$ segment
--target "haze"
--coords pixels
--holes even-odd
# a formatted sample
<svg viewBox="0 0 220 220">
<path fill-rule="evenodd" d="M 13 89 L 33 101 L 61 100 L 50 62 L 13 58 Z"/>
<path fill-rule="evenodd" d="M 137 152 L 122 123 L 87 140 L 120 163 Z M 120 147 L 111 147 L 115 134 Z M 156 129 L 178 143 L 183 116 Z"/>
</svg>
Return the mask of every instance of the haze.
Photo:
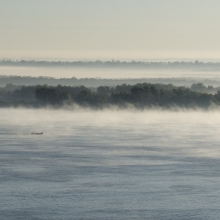
<svg viewBox="0 0 220 220">
<path fill-rule="evenodd" d="M 0 191 L 2 199 L 0 200 L 1 214 L 1 219 L 81 219 L 143 219 L 143 215 L 147 219 L 218 219 L 219 213 L 219 160 L 220 156 L 219 145 L 220 140 L 219 135 L 220 116 L 218 111 L 205 112 L 201 111 L 157 111 L 113 110 L 94 111 L 82 109 L 63 110 L 35 109 L 1 109 L 0 113 L 2 117 L 0 128 L 1 145 L 0 150 Z M 44 135 L 29 135 L 33 131 L 44 131 Z"/>
<path fill-rule="evenodd" d="M 165 220 L 184 219 L 217 220 L 220 216 L 220 189 L 219 185 L 220 177 L 220 77 L 220 29 L 218 25 L 220 18 L 220 0 L 59 0 L 0 0 L 0 196 L 0 220 L 31 219 L 77 220 L 82 219 L 151 219 Z"/>
<path fill-rule="evenodd" d="M 17 68 L 11 67 L 0 67 L 0 75 L 5 76 L 24 76 L 39 77 L 39 76 L 59 78 L 70 78 L 74 77 L 81 78 L 92 78 L 115 79 L 124 79 L 129 78 L 134 79 L 149 78 L 182 77 L 194 77 L 207 78 L 219 77 L 219 72 L 209 71 L 185 71 L 181 70 L 177 71 L 167 71 L 169 70 L 159 71 L 144 70 L 130 69 L 125 70 L 115 69 L 116 70 L 108 69 L 88 69 L 80 68 L 76 69 L 60 68 L 23 68 L 15 67 Z"/>
<path fill-rule="evenodd" d="M 0 45 L 0 58 L 11 58 L 20 59 L 24 58 L 39 59 L 148 59 L 171 59 L 175 58 L 182 59 L 220 59 L 220 46 L 219 42 L 220 36 L 220 32 L 216 22 L 220 20 L 220 16 L 219 12 L 220 4 L 219 0 L 213 0 L 209 1 L 205 0 L 193 0 L 189 1 L 179 0 L 161 0 L 163 1 L 143 0 L 117 0 L 109 1 L 95 0 L 91 1 L 87 0 L 80 1 L 76 0 L 67 0 L 63 1 L 57 0 L 37 1 L 21 0 L 17 1 L 9 0 L 0 0 L 0 26 L 1 30 Z"/>
</svg>

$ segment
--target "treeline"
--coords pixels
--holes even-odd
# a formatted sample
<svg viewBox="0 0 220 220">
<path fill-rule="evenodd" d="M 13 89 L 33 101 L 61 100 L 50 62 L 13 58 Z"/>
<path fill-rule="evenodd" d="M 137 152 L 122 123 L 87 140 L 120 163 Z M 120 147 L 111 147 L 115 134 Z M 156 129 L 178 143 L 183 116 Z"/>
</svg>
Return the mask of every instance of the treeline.
<svg viewBox="0 0 220 220">
<path fill-rule="evenodd" d="M 182 87 L 176 87 L 172 85 L 155 84 L 142 83 L 144 84 L 138 84 L 134 86 L 123 84 L 124 85 L 119 85 L 114 88 L 105 86 L 98 87 L 97 92 L 93 92 L 87 88 L 73 88 L 60 86 L 54 87 L 50 87 L 44 86 L 36 89 L 35 94 L 37 99 L 41 102 L 45 104 L 56 104 L 60 105 L 64 103 L 76 103 L 83 106 L 101 107 L 109 105 L 116 105 L 120 107 L 124 107 L 131 104 L 138 108 L 155 107 L 169 107 L 176 106 L 188 108 L 191 107 L 198 107 L 207 108 L 213 104 L 220 105 L 220 92 L 213 95 L 211 94 L 203 93 L 192 91 L 188 88 Z"/>
<path fill-rule="evenodd" d="M 94 61 L 47 61 L 25 60 L 21 60 L 17 61 L 9 60 L 1 60 L 0 62 L 0 66 L 5 66 L 28 67 L 56 67 L 87 68 L 137 68 L 160 69 L 182 69 L 205 70 L 219 70 L 220 68 L 220 63 L 218 62 L 201 62 L 197 60 L 193 62 L 180 61 L 168 62 L 157 62 L 135 61 L 130 61 L 132 62 L 126 61 L 115 60 L 109 61 L 98 61 L 100 60 Z"/>
<path fill-rule="evenodd" d="M 182 87 L 178 87 L 171 84 L 166 85 L 162 84 L 141 83 L 134 85 L 123 84 L 115 87 L 103 86 L 98 87 L 96 91 L 90 89 L 84 86 L 77 87 L 65 86 L 59 85 L 55 87 L 46 85 L 28 86 L 23 86 L 10 94 L 17 100 L 23 100 L 23 104 L 28 104 L 32 103 L 33 106 L 41 106 L 52 105 L 60 108 L 63 104 L 68 105 L 77 104 L 81 106 L 87 106 L 97 108 L 107 107 L 111 105 L 115 105 L 121 107 L 125 107 L 129 105 L 132 105 L 138 108 L 149 108 L 154 107 L 169 108 L 175 106 L 187 108 L 197 108 L 195 107 L 207 108 L 214 104 L 215 105 L 220 105 L 220 92 L 218 91 L 214 94 L 203 93 L 198 91 L 193 91 L 192 88 L 200 88 L 203 84 L 192 85 L 191 88 Z"/>
<path fill-rule="evenodd" d="M 194 91 L 203 93 L 214 94 L 220 91 L 220 86 L 215 87 L 211 85 L 206 86 L 202 83 L 194 83 L 190 86 L 179 86 L 181 88 L 190 88 L 191 91 Z M 31 92 L 37 87 L 36 85 L 32 86 L 23 86 L 10 83 L 9 83 L 4 86 L 5 87 L 0 87 L 0 93 L 11 92 L 22 89 L 20 90 L 22 91 L 23 90 L 30 89 L 32 91 L 28 91 Z M 98 92 L 101 92 L 104 88 L 109 91 L 118 93 L 120 86 L 98 86 L 94 87 L 90 87 L 88 88 L 92 88 L 93 91 L 97 89 Z M 128 92 L 128 90 L 133 86 L 142 85 L 145 83 L 141 83 L 131 84 L 124 83 L 121 85 L 126 85 L 126 88 L 128 88 L 121 91 L 119 92 Z M 84 86 L 67 86 L 63 85 L 62 87 L 65 88 L 69 88 L 69 90 L 74 90 L 74 88 L 87 88 Z M 148 85 L 156 85 L 154 86 L 158 87 L 158 85 L 163 85 L 164 88 L 165 86 L 165 84 L 159 83 L 153 83 L 153 84 L 149 82 Z M 179 87 L 177 86 L 173 86 L 174 85 L 170 83 L 168 84 L 170 88 L 174 87 L 177 88 Z M 54 87 L 60 88 L 61 83 L 57 86 Z M 45 84 L 45 85 L 50 86 L 52 85 Z M 171 84 L 172 86 L 173 87 L 170 87 Z M 34 88 L 32 89 L 29 88 Z"/>
<path fill-rule="evenodd" d="M 189 77 L 155 78 L 137 78 L 119 79 L 115 79 L 93 78 L 78 78 L 74 77 L 70 78 L 63 78 L 43 77 L 39 77 L 17 76 L 0 76 L 0 87 L 4 87 L 10 85 L 18 86 L 25 85 L 41 85 L 46 84 L 52 86 L 56 86 L 60 84 L 67 86 L 79 86 L 83 85 L 87 87 L 91 87 L 106 86 L 114 87 L 124 83 L 134 85 L 138 83 L 144 82 L 148 82 L 154 84 L 173 84 L 179 86 L 186 86 L 188 87 L 199 82 L 207 86 L 212 85 L 219 88 L 220 82 L 220 78 L 217 77 L 213 78 L 205 78 Z M 205 90 L 202 92 L 209 92 L 212 90 Z M 219 90 L 215 89 L 211 92 L 215 92 Z"/>
</svg>

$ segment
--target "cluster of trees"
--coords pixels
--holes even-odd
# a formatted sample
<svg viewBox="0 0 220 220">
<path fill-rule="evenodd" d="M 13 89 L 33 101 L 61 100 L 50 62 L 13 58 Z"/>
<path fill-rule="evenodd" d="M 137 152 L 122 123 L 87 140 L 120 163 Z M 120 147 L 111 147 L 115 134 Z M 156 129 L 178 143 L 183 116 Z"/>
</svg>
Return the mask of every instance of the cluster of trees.
<svg viewBox="0 0 220 220">
<path fill-rule="evenodd" d="M 56 86 L 60 84 L 67 86 L 79 86 L 83 85 L 88 87 L 109 86 L 114 87 L 121 84 L 125 83 L 127 84 L 134 85 L 141 82 L 148 82 L 154 84 L 169 84 L 169 83 L 180 86 L 185 86 L 189 87 L 193 84 L 197 85 L 199 81 L 204 85 L 212 85 L 218 88 L 210 88 L 208 89 L 204 87 L 202 88 L 205 90 L 201 91 L 202 86 L 198 89 L 202 92 L 214 93 L 220 90 L 219 84 L 220 86 L 220 78 L 217 77 L 208 79 L 206 78 L 187 77 L 159 78 L 137 78 L 119 79 L 115 79 L 93 78 L 78 78 L 74 77 L 70 78 L 64 78 L 42 77 L 19 76 L 0 76 L 0 87 L 4 87 L 7 85 L 13 85 L 15 91 L 15 86 L 28 85 L 41 85 L 46 84 L 52 86 Z"/>
<path fill-rule="evenodd" d="M 175 86 L 171 84 L 161 84 L 139 83 L 134 85 L 126 84 L 117 85 L 116 87 L 104 86 L 100 86 L 96 88 L 90 88 L 83 86 L 64 86 L 60 85 L 56 86 L 41 85 L 16 87 L 12 84 L 7 85 L 8 91 L 2 92 L 0 89 L 0 106 L 21 105 L 26 105 L 35 107 L 48 105 L 61 106 L 64 104 L 71 104 L 76 103 L 82 106 L 103 107 L 110 105 L 116 105 L 122 107 L 126 107 L 129 103 L 139 108 L 147 108 L 156 106 L 157 107 L 168 108 L 174 106 L 189 108 L 199 107 L 206 108 L 213 104 L 220 105 L 220 90 L 211 86 L 207 87 L 200 83 L 194 84 L 189 88 L 182 86 Z M 210 91 L 216 91 L 215 93 L 211 93 Z"/>
<path fill-rule="evenodd" d="M 17 61 L 9 60 L 1 60 L 0 62 L 0 66 L 6 66 L 39 67 L 78 67 L 83 68 L 81 67 L 88 68 L 138 68 L 161 69 L 195 69 L 199 70 L 203 69 L 210 70 L 215 70 L 220 69 L 220 63 L 218 62 L 200 62 L 197 60 L 193 62 L 182 61 L 166 62 L 157 62 L 135 61 L 121 61 L 117 60 L 107 61 L 98 61 L 100 60 L 94 61 L 47 61 L 25 60 L 21 60 Z"/>
<path fill-rule="evenodd" d="M 207 108 L 213 104 L 220 105 L 220 94 L 219 90 L 216 94 L 208 94 L 190 90 L 190 88 L 178 87 L 172 85 L 141 83 L 143 84 L 137 84 L 133 86 L 125 84 L 119 85 L 115 87 L 101 86 L 97 88 L 97 91 L 92 91 L 91 89 L 84 87 L 70 87 L 58 85 L 57 87 L 51 87 L 46 85 L 36 88 L 35 93 L 37 99 L 40 103 L 44 105 L 48 104 L 57 105 L 61 105 L 64 103 L 76 103 L 83 106 L 101 107 L 111 105 L 116 105 L 122 107 L 128 106 L 126 104 L 131 104 L 139 108 L 151 107 L 155 106 L 160 107 L 169 107 L 176 106 L 189 108 L 194 107 L 198 107 Z"/>
</svg>

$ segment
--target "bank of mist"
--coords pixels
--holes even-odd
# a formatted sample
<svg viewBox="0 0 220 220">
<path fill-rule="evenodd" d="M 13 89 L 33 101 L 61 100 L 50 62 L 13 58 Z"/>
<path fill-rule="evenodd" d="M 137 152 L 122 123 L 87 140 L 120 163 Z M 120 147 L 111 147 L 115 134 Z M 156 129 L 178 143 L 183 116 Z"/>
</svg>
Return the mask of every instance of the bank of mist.
<svg viewBox="0 0 220 220">
<path fill-rule="evenodd" d="M 132 84 L 140 83 L 144 81 L 147 81 L 151 83 L 170 83 L 181 86 L 184 85 L 190 85 L 197 82 L 201 82 L 206 85 L 211 85 L 220 86 L 219 74 L 220 68 L 220 63 L 216 62 L 201 62 L 197 61 L 193 62 L 144 62 L 134 61 L 130 62 L 116 61 L 81 61 L 65 62 L 59 61 L 55 62 L 43 61 L 26 61 L 24 60 L 20 61 L 2 60 L 0 63 L 0 86 L 4 86 L 8 83 L 12 83 L 16 85 L 28 85 L 47 84 L 53 86 L 55 86 L 59 84 L 69 86 L 75 86 L 84 85 L 89 87 L 92 86 L 115 86 L 123 83 Z"/>
<path fill-rule="evenodd" d="M 187 157 L 220 157 L 219 147 L 220 117 L 219 111 L 182 110 L 176 111 L 171 111 L 149 110 L 140 111 L 133 109 L 129 109 L 123 110 L 117 109 L 91 110 L 93 109 L 77 108 L 70 110 L 32 109 L 0 109 L 2 119 L 0 127 L 0 137 L 3 144 L 5 140 L 10 139 L 16 143 L 17 138 L 22 140 L 26 145 L 28 150 L 30 150 L 30 141 L 36 141 L 41 147 L 43 151 L 59 151 L 66 148 L 66 142 L 71 139 L 70 143 L 77 148 L 78 144 L 85 146 L 92 146 L 100 150 L 100 154 L 105 153 L 114 156 L 124 155 L 128 157 L 143 153 L 154 158 L 149 159 L 143 158 L 134 163 L 164 162 L 170 163 L 174 162 L 169 158 L 173 155 L 176 159 L 185 155 Z M 116 161 L 112 165 L 120 164 L 133 163 L 128 160 Z M 30 135 L 33 132 L 43 132 L 43 135 L 37 136 Z M 47 142 L 53 141 L 53 145 L 48 145 L 45 143 L 41 146 L 42 141 Z M 14 150 L 18 150 L 17 145 L 14 143 Z M 111 161 L 105 160 L 105 164 L 111 163 Z M 158 157 L 158 162 L 153 155 Z"/>
</svg>

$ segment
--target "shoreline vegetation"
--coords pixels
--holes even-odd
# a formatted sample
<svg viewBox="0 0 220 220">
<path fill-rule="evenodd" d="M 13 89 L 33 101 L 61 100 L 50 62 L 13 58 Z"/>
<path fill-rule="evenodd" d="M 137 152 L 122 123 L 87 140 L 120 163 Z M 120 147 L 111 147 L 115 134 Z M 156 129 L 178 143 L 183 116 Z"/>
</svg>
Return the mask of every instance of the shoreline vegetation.
<svg viewBox="0 0 220 220">
<path fill-rule="evenodd" d="M 78 78 L 74 77 L 68 78 L 57 78 L 42 76 L 37 77 L 29 76 L 12 76 L 0 75 L 0 90 L 4 88 L 5 86 L 8 87 L 8 85 L 12 84 L 15 86 L 20 87 L 23 85 L 30 86 L 47 84 L 49 86 L 55 86 L 59 85 L 68 86 L 81 86 L 83 85 L 90 88 L 94 87 L 96 88 L 100 86 L 106 86 L 115 87 L 122 84 L 128 84 L 133 85 L 141 83 L 146 82 L 153 84 L 172 84 L 178 86 L 184 86 L 189 87 L 193 84 L 201 83 L 207 86 L 211 86 L 220 87 L 220 78 L 218 77 L 207 78 L 197 77 L 171 77 L 149 78 Z"/>
<path fill-rule="evenodd" d="M 119 108 L 126 108 L 132 106 L 138 109 L 148 109 L 152 108 L 169 109 L 174 107 L 190 109 L 200 108 L 204 109 L 208 109 L 214 106 L 220 106 L 220 87 L 206 86 L 201 83 L 194 84 L 189 87 L 181 86 L 175 86 L 171 84 L 138 83 L 134 85 L 126 84 L 118 85 L 114 87 L 108 86 L 100 86 L 96 88 L 89 88 L 85 86 L 65 86 L 61 85 L 53 86 L 44 85 L 24 86 L 17 86 L 10 83 L 0 90 L 0 107 L 18 107 L 39 108 L 49 106 L 56 108 L 60 108 L 67 106 L 77 105 L 81 107 L 88 107 L 98 109 L 107 108 L 111 106 L 115 106 Z"/>
<path fill-rule="evenodd" d="M 94 61 L 57 61 L 35 60 L 16 60 L 4 59 L 0 61 L 0 66 L 5 67 L 3 66 L 16 67 L 53 67 L 60 68 L 58 67 L 65 68 L 110 68 L 134 69 L 139 69 L 162 70 L 185 70 L 206 71 L 220 71 L 220 62 L 202 62 L 198 60 L 192 61 L 133 61 L 119 61 L 121 60 L 102 61 L 98 60 Z"/>
</svg>

